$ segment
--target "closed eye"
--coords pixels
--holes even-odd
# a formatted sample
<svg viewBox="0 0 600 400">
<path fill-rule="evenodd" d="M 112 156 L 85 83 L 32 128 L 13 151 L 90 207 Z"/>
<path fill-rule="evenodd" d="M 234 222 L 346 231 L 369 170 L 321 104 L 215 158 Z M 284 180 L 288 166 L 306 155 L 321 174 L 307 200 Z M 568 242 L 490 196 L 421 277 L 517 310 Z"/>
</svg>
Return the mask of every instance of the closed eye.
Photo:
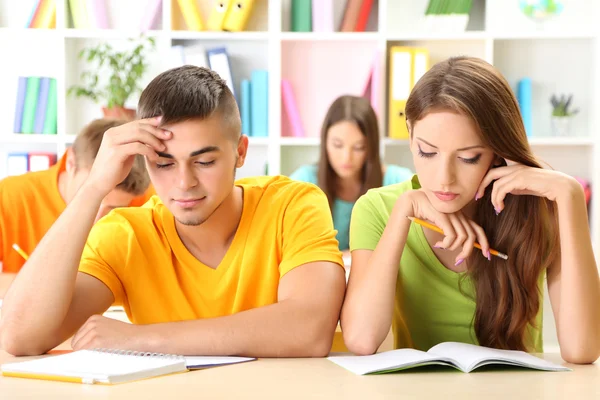
<svg viewBox="0 0 600 400">
<path fill-rule="evenodd" d="M 461 158 L 462 161 L 468 164 L 477 164 L 481 158 L 482 155 L 480 154 L 472 158 Z"/>
<path fill-rule="evenodd" d="M 198 161 L 197 164 L 199 164 L 203 166 L 209 166 L 215 163 L 215 160 L 211 160 L 213 161 L 206 162 L 202 162 Z"/>
<path fill-rule="evenodd" d="M 168 163 L 164 164 L 156 164 L 156 167 L 160 169 L 165 168 L 167 168 L 173 165 L 173 163 Z"/>
<path fill-rule="evenodd" d="M 425 158 L 430 158 L 432 157 L 437 153 L 433 152 L 423 152 L 420 146 L 418 146 L 418 155 Z"/>
</svg>

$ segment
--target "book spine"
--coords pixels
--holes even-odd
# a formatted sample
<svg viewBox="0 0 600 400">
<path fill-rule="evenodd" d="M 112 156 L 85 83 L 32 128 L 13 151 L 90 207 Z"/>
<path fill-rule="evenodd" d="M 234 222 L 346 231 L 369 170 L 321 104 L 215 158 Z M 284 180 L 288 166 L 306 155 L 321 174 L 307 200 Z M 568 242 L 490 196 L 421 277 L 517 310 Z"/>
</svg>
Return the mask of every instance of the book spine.
<svg viewBox="0 0 600 400">
<path fill-rule="evenodd" d="M 312 32 L 334 32 L 333 25 L 333 0 L 312 0 L 311 11 L 312 9 Z"/>
<path fill-rule="evenodd" d="M 178 3 L 185 20 L 188 29 L 192 31 L 202 31 L 204 28 L 200 11 L 196 2 L 192 0 L 178 0 Z"/>
<path fill-rule="evenodd" d="M 144 32 L 150 30 L 154 28 L 157 22 L 160 12 L 162 4 L 162 0 L 150 0 L 150 4 L 146 7 L 145 12 L 142 18 L 140 26 L 141 31 Z"/>
<path fill-rule="evenodd" d="M 27 86 L 27 77 L 19 77 L 18 80 L 17 95 L 15 111 L 15 115 L 13 129 L 14 133 L 21 133 L 23 115 Z"/>
<path fill-rule="evenodd" d="M 40 84 L 40 77 L 29 77 L 27 81 L 27 87 L 25 99 L 23 112 L 21 132 L 24 133 L 33 133 L 34 131 L 35 118 L 36 108 Z"/>
<path fill-rule="evenodd" d="M 359 13 L 355 30 L 357 32 L 364 32 L 366 29 L 369 17 L 373 4 L 373 0 L 363 0 Z"/>
<path fill-rule="evenodd" d="M 312 32 L 312 7 L 311 0 L 292 0 L 291 11 L 291 27 L 293 32 Z"/>
<path fill-rule="evenodd" d="M 50 78 L 47 103 L 46 112 L 42 134 L 57 134 L 57 106 L 58 102 L 57 95 L 57 84 L 56 79 Z"/>
<path fill-rule="evenodd" d="M 530 78 L 523 78 L 518 82 L 517 95 L 517 99 L 519 104 L 524 126 L 526 131 L 527 136 L 531 137 L 532 133 L 532 82 Z"/>
<path fill-rule="evenodd" d="M 268 71 L 264 70 L 253 70 L 251 76 L 251 132 L 253 137 L 268 137 Z"/>
<path fill-rule="evenodd" d="M 90 27 L 98 29 L 109 29 L 106 0 L 88 0 L 87 8 L 89 16 Z"/>
<path fill-rule="evenodd" d="M 31 7 L 31 11 L 28 18 L 27 22 L 25 26 L 27 28 L 31 28 L 33 27 L 33 23 L 38 9 L 39 8 L 39 4 L 41 0 L 31 0 L 29 4 Z"/>
<path fill-rule="evenodd" d="M 50 78 L 46 77 L 42 77 L 40 81 L 40 85 L 35 116 L 34 133 L 39 134 L 43 133 L 43 130 L 47 108 L 49 90 Z"/>
<path fill-rule="evenodd" d="M 283 104 L 289 121 L 292 129 L 292 133 L 294 137 L 304 137 L 305 135 L 304 129 L 295 98 L 292 86 L 290 81 L 284 79 L 281 83 L 282 97 Z"/>
<path fill-rule="evenodd" d="M 340 31 L 345 32 L 353 32 L 356 27 L 359 15 L 362 4 L 362 0 L 348 0 L 344 14 Z"/>
<path fill-rule="evenodd" d="M 244 79 L 241 83 L 241 110 L 242 130 L 242 134 L 249 136 L 251 136 L 251 92 L 252 89 L 250 80 Z"/>
</svg>

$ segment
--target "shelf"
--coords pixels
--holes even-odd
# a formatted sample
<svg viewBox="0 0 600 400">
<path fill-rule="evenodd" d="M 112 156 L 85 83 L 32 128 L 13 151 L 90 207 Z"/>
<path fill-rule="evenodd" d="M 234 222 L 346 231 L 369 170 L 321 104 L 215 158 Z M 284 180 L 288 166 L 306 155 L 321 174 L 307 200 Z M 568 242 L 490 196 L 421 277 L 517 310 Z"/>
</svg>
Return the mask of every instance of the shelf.
<svg viewBox="0 0 600 400">
<path fill-rule="evenodd" d="M 404 146 L 409 146 L 410 141 L 407 139 L 396 139 L 387 137 L 383 139 L 384 146 L 385 145 Z"/>
<path fill-rule="evenodd" d="M 60 141 L 56 134 L 31 134 L 13 133 L 11 134 L 6 134 L 0 135 L 0 143 L 11 144 L 22 144 L 20 143 L 29 144 L 56 144 Z"/>
<path fill-rule="evenodd" d="M 282 146 L 318 146 L 320 143 L 320 137 L 306 137 L 302 138 L 296 137 L 283 137 L 279 139 Z"/>
<path fill-rule="evenodd" d="M 247 40 L 267 40 L 273 36 L 266 32 L 254 32 L 250 31 L 238 32 L 203 31 L 179 31 L 175 30 L 168 33 L 171 38 L 177 40 L 238 40 L 242 41 Z"/>
<path fill-rule="evenodd" d="M 589 137 L 530 137 L 529 140 L 530 145 L 535 146 L 591 146 L 594 144 L 594 140 Z"/>
<path fill-rule="evenodd" d="M 270 144 L 268 143 L 274 141 L 267 137 L 249 137 L 249 145 L 254 146 L 266 146 Z"/>
<path fill-rule="evenodd" d="M 155 30 L 149 31 L 142 33 L 135 29 L 128 30 L 118 29 L 66 29 L 57 31 L 63 34 L 65 38 L 81 38 L 85 39 L 89 38 L 94 39 L 122 39 L 137 38 L 142 35 L 148 37 L 159 37 L 165 34 L 163 31 Z"/>
<path fill-rule="evenodd" d="M 583 31 L 533 31 L 531 32 L 493 32 L 489 34 L 490 38 L 496 40 L 521 40 L 544 39 L 593 39 L 596 37 L 593 32 Z"/>
<path fill-rule="evenodd" d="M 484 31 L 465 31 L 463 32 L 429 32 L 415 33 L 409 32 L 389 35 L 385 38 L 389 41 L 406 41 L 429 40 L 441 41 L 464 40 L 485 40 L 491 38 L 489 34 Z"/>
<path fill-rule="evenodd" d="M 377 32 L 330 32 L 326 33 L 304 32 L 282 32 L 281 37 L 282 41 L 312 41 L 316 42 L 323 41 L 359 41 L 378 40 L 381 35 Z"/>
</svg>

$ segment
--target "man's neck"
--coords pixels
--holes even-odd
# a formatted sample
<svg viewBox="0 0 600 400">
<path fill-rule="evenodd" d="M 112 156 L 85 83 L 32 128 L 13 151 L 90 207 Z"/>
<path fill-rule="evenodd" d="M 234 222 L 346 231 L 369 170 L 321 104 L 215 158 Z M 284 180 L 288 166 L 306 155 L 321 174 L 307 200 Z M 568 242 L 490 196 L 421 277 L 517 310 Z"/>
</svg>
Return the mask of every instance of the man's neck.
<svg viewBox="0 0 600 400">
<path fill-rule="evenodd" d="M 241 219 L 243 207 L 243 188 L 235 186 L 231 193 L 207 220 L 200 225 L 194 226 L 184 225 L 177 221 L 175 223 L 177 232 L 184 245 L 194 256 L 204 262 L 204 255 L 211 259 L 211 253 L 215 252 L 219 253 L 227 249 L 230 245 L 237 231 Z"/>
</svg>

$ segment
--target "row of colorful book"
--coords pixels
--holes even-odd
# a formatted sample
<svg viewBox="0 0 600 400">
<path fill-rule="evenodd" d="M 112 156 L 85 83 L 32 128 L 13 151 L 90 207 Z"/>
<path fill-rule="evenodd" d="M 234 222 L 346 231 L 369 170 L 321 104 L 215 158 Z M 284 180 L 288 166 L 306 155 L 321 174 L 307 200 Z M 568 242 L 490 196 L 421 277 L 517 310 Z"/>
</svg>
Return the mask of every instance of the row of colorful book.
<svg viewBox="0 0 600 400">
<path fill-rule="evenodd" d="M 14 133 L 18 133 L 57 134 L 57 86 L 56 79 L 48 77 L 18 77 L 18 84 L 13 129 Z"/>
<path fill-rule="evenodd" d="M 296 32 L 332 32 L 336 31 L 347 32 L 365 32 L 370 14 L 375 0 L 347 0 L 345 6 L 341 23 L 336 24 L 334 13 L 334 6 L 335 0 L 291 0 L 291 11 L 290 15 L 291 23 L 291 31 Z"/>
<path fill-rule="evenodd" d="M 72 26 L 77 29 L 108 29 L 114 26 L 113 20 L 116 16 L 110 14 L 108 3 L 111 0 L 68 0 L 69 13 L 72 21 Z M 141 31 L 145 31 L 155 29 L 159 16 L 161 13 L 162 0 L 148 0 L 142 16 L 138 26 Z M 137 5 L 125 0 L 118 5 L 120 13 L 128 13 L 130 6 Z M 112 2 L 113 5 L 117 3 Z"/>
<path fill-rule="evenodd" d="M 248 136 L 259 137 L 268 137 L 269 84 L 268 71 L 259 69 L 251 71 L 250 77 L 241 77 L 237 79 L 241 87 L 238 94 L 231 67 L 231 59 L 225 47 L 211 48 L 207 49 L 200 45 L 187 46 L 177 45 L 171 48 L 172 55 L 169 67 L 173 68 L 183 65 L 192 65 L 209 68 L 218 73 L 221 78 L 225 80 L 229 88 L 234 95 L 239 106 L 242 120 L 242 132 Z"/>
<path fill-rule="evenodd" d="M 28 153 L 9 153 L 7 156 L 7 175 L 10 176 L 21 175 L 28 172 L 32 172 L 46 170 L 57 162 L 57 156 L 55 153 L 35 152 L 30 152 Z"/>
<path fill-rule="evenodd" d="M 31 12 L 25 26 L 28 28 L 47 29 L 56 29 L 56 0 L 31 0 Z"/>
</svg>

